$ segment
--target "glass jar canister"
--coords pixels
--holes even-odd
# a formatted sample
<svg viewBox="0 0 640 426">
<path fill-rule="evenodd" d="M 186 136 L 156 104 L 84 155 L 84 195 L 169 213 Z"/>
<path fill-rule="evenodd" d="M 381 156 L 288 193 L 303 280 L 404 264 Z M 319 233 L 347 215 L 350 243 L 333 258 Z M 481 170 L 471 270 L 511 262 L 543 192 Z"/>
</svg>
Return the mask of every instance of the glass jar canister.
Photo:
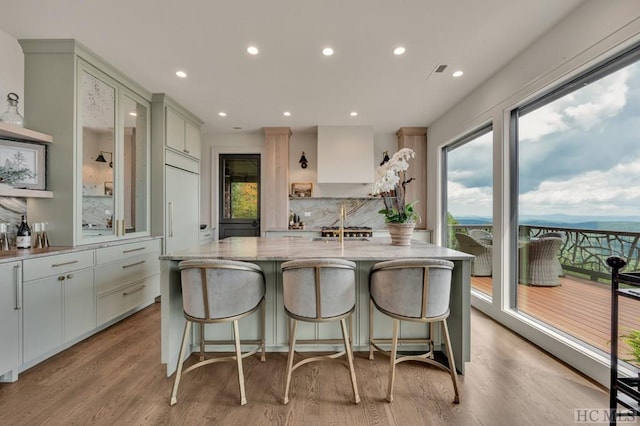
<svg viewBox="0 0 640 426">
<path fill-rule="evenodd" d="M 0 121 L 18 126 L 23 127 L 24 123 L 24 119 L 18 110 L 18 104 L 19 96 L 15 93 L 12 92 L 7 95 L 7 108 L 5 112 L 0 116 Z"/>
</svg>

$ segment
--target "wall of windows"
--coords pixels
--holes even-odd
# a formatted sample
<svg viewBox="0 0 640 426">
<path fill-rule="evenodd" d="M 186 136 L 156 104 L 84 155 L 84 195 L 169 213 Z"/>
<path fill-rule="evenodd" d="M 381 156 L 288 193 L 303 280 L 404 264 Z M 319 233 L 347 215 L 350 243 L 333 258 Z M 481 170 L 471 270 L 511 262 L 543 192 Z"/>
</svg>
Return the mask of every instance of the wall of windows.
<svg viewBox="0 0 640 426">
<path fill-rule="evenodd" d="M 600 65 L 513 112 L 513 148 L 517 153 L 517 187 L 513 188 L 517 196 L 517 236 L 518 269 L 514 283 L 515 309 L 567 335 L 592 349 L 609 353 L 610 298 L 608 256 L 618 255 L 638 266 L 638 241 L 640 234 L 640 101 L 640 47 L 636 47 Z M 628 331 L 640 329 L 640 319 L 632 305 L 624 301 L 621 307 L 621 328 Z M 621 348 L 622 358 L 628 353 L 629 348 Z"/>
<path fill-rule="evenodd" d="M 640 120 L 633 115 L 640 107 L 633 102 L 637 93 L 634 61 L 621 63 L 583 81 L 575 80 L 594 71 L 594 67 L 607 63 L 640 42 L 640 3 L 626 1 L 599 2 L 587 0 L 549 32 L 496 73 L 470 95 L 428 127 L 428 228 L 433 229 L 437 243 L 448 241 L 446 213 L 449 208 L 449 163 L 456 150 L 447 148 L 486 123 L 493 124 L 492 169 L 492 247 L 493 265 L 491 278 L 492 298 L 473 291 L 472 305 L 481 310 L 564 361 L 602 383 L 608 383 L 608 357 L 603 343 L 608 323 L 605 312 L 596 314 L 597 306 L 555 305 L 564 297 L 558 291 L 575 289 L 568 299 L 599 299 L 585 290 L 607 286 L 606 272 L 594 270 L 602 256 L 598 241 L 609 240 L 608 252 L 628 245 L 628 234 L 638 231 L 608 225 L 596 235 L 586 222 L 562 223 L 563 227 L 539 222 L 540 215 L 574 215 L 577 206 L 587 206 L 580 215 L 602 216 L 605 212 L 616 211 L 628 218 L 640 210 L 635 187 L 637 166 L 635 160 Z M 585 240 L 589 249 L 579 255 L 582 264 L 561 254 L 549 278 L 551 285 L 527 285 L 540 278 L 530 269 L 538 246 L 532 243 L 547 233 L 560 232 L 561 252 L 570 246 L 577 255 Z M 588 326 L 600 334 L 600 346 L 577 334 Z M 596 325 L 586 326 L 583 316 L 603 315 Z M 537 300 L 529 290 L 544 292 L 547 299 Z M 572 320 L 561 329 L 558 314 Z M 574 279 L 581 288 L 565 284 L 565 279 Z M 628 199 L 627 205 L 614 204 L 613 199 Z M 536 309 L 544 311 L 555 318 L 544 317 Z M 520 134 L 519 143 L 509 138 Z M 571 82 L 578 85 L 562 91 Z M 608 74 L 612 79 L 598 82 Z M 552 285 L 559 277 L 561 286 Z"/>
</svg>

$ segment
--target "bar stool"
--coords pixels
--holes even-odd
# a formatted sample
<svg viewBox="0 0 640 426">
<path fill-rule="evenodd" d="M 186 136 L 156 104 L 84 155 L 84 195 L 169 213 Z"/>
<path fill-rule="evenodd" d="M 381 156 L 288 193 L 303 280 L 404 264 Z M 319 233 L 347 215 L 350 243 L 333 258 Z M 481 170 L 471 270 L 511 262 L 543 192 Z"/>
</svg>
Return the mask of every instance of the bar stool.
<svg viewBox="0 0 640 426">
<path fill-rule="evenodd" d="M 353 362 L 353 354 L 351 346 L 350 335 L 347 330 L 346 319 L 349 318 L 351 329 L 351 316 L 355 309 L 355 273 L 356 263 L 341 259 L 305 259 L 289 261 L 282 264 L 284 305 L 286 313 L 290 317 L 289 332 L 289 351 L 287 365 L 286 382 L 283 403 L 287 404 L 289 400 L 289 390 L 292 372 L 299 367 L 310 362 L 337 358 L 345 354 L 350 374 L 355 404 L 359 403 L 360 399 L 358 392 Z M 330 355 L 307 357 L 293 365 L 298 321 L 317 322 L 340 321 L 345 350 Z M 298 342 L 302 344 L 324 342 L 338 342 L 331 340 L 302 340 Z"/>
<path fill-rule="evenodd" d="M 242 359 L 261 351 L 261 361 L 265 361 L 265 311 L 264 307 L 265 281 L 262 269 L 257 265 L 245 262 L 226 260 L 188 260 L 178 263 L 181 274 L 182 295 L 184 314 L 186 320 L 170 405 L 177 403 L 177 393 L 182 374 L 185 374 L 199 367 L 216 362 L 233 361 L 237 362 L 238 378 L 241 405 L 246 404 Z M 238 321 L 261 308 L 261 335 L 259 340 L 245 340 L 241 342 L 239 335 Z M 204 337 L 204 327 L 207 323 L 233 322 L 234 341 L 206 341 Z M 200 324 L 200 360 L 182 371 L 188 342 L 193 323 Z M 210 357 L 206 360 L 205 345 L 235 344 L 235 355 Z M 241 352 L 241 344 L 257 344 L 256 349 L 243 353 Z"/>
<path fill-rule="evenodd" d="M 455 364 L 446 320 L 449 315 L 449 306 L 453 263 L 445 260 L 425 259 L 409 259 L 378 262 L 371 268 L 369 276 L 370 304 L 369 332 L 370 344 L 370 359 L 373 359 L 374 348 L 390 356 L 390 362 L 387 397 L 388 402 L 393 402 L 393 389 L 396 364 L 406 361 L 418 361 L 434 365 L 450 373 L 455 394 L 454 403 L 459 403 L 459 396 Z M 407 321 L 428 323 L 430 330 L 429 339 L 398 339 L 399 321 Z M 393 319 L 393 335 L 391 339 L 374 339 L 373 321 L 374 306 L 381 312 Z M 434 323 L 441 323 L 448 362 L 448 366 L 434 360 L 433 341 Z M 398 341 L 414 343 L 428 343 L 428 351 L 420 355 L 397 356 Z M 380 348 L 378 343 L 391 343 L 391 351 L 386 351 Z"/>
</svg>

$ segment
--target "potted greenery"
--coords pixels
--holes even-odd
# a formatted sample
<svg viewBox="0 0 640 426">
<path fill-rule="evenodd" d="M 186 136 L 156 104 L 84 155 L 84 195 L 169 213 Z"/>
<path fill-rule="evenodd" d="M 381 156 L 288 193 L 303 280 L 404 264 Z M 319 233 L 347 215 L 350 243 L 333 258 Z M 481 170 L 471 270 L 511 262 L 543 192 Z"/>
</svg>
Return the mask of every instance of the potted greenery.
<svg viewBox="0 0 640 426">
<path fill-rule="evenodd" d="M 396 152 L 389 161 L 383 163 L 377 170 L 377 179 L 374 185 L 374 194 L 382 195 L 386 207 L 378 212 L 383 214 L 392 240 L 391 245 L 409 245 L 411 236 L 416 223 L 420 220 L 420 215 L 413 209 L 418 200 L 406 203 L 406 185 L 415 179 L 407 177 L 406 173 L 409 166 L 408 160 L 415 156 L 415 152 L 407 147 Z"/>
</svg>

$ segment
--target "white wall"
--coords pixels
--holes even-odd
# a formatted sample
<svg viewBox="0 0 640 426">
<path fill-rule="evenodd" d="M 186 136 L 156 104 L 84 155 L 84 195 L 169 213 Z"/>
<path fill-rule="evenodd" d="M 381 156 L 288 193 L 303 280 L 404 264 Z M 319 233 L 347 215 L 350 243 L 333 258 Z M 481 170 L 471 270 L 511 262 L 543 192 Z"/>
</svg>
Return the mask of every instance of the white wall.
<svg viewBox="0 0 640 426">
<path fill-rule="evenodd" d="M 501 284 L 509 281 L 508 267 L 511 254 L 503 242 L 509 241 L 509 162 L 508 141 L 509 111 L 550 87 L 558 85 L 587 68 L 594 63 L 640 40 L 640 2 L 636 0 L 586 0 L 583 4 L 504 67 L 476 90 L 429 126 L 428 135 L 428 229 L 434 229 L 434 241 L 441 242 L 442 224 L 438 223 L 441 209 L 440 190 L 442 186 L 440 155 L 443 146 L 484 123 L 493 122 L 494 134 L 494 170 L 493 191 L 495 195 L 493 208 L 494 234 L 501 233 L 504 238 L 494 239 L 493 304 L 477 297 L 471 297 L 474 305 L 566 362 L 604 384 L 608 383 L 607 359 L 596 354 L 584 355 L 574 343 L 553 332 L 542 331 L 532 321 L 521 318 L 518 313 L 509 310 L 510 288 Z"/>
<path fill-rule="evenodd" d="M 17 93 L 20 98 L 19 103 L 19 110 L 20 114 L 24 115 L 24 99 L 23 95 L 24 91 L 24 56 L 21 48 L 16 39 L 0 30 L 0 68 L 0 114 L 5 112 L 7 104 L 6 99 L 7 94 L 11 92 Z M 28 123 L 25 118 L 25 124 L 28 128 Z"/>
</svg>

